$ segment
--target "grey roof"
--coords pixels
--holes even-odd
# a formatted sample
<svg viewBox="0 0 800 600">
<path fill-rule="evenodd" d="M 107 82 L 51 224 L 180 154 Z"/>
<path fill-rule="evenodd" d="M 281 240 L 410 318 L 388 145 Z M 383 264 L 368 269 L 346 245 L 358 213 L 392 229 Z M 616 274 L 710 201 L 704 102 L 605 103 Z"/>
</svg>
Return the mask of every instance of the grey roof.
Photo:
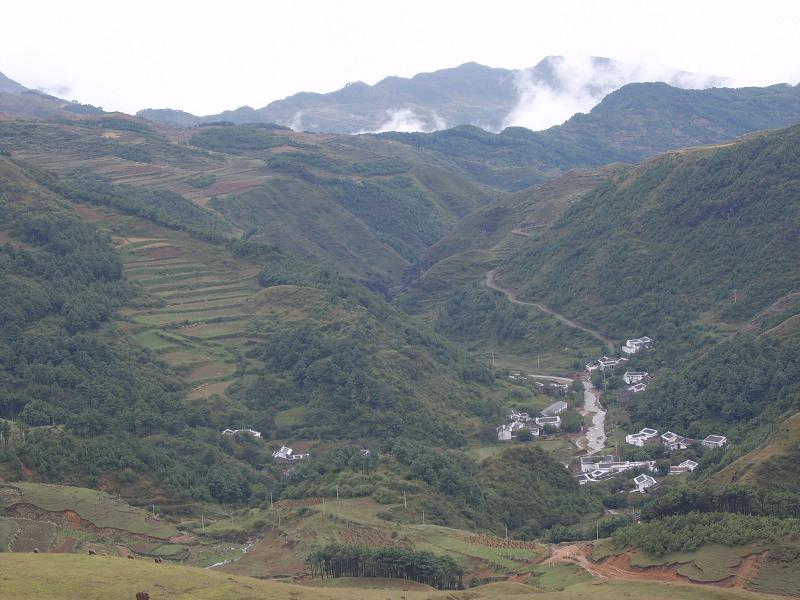
<svg viewBox="0 0 800 600">
<path fill-rule="evenodd" d="M 561 411 L 566 409 L 569 405 L 564 401 L 557 401 L 542 411 L 542 416 L 552 416 Z"/>
</svg>

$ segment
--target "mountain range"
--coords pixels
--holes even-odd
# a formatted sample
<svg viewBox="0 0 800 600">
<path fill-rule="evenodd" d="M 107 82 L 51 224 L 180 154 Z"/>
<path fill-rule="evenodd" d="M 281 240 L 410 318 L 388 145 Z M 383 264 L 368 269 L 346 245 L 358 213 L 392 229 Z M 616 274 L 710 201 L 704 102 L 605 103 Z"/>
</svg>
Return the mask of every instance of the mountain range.
<svg viewBox="0 0 800 600">
<path fill-rule="evenodd" d="M 298 130 L 349 134 L 367 132 L 396 131 L 434 131 L 462 125 L 471 125 L 490 131 L 497 131 L 513 125 L 542 129 L 566 120 L 575 112 L 588 110 L 608 93 L 628 83 L 640 81 L 662 81 L 678 87 L 707 87 L 723 84 L 724 78 L 703 76 L 667 69 L 653 69 L 600 57 L 580 59 L 550 56 L 530 68 L 516 70 L 490 67 L 473 62 L 412 77 L 388 77 L 373 85 L 360 82 L 351 83 L 339 90 L 327 94 L 302 92 L 257 109 L 246 106 L 216 114 L 200 117 L 176 109 L 144 109 L 137 114 L 147 119 L 175 126 L 195 126 L 203 122 L 228 121 L 235 123 L 276 123 Z"/>
</svg>

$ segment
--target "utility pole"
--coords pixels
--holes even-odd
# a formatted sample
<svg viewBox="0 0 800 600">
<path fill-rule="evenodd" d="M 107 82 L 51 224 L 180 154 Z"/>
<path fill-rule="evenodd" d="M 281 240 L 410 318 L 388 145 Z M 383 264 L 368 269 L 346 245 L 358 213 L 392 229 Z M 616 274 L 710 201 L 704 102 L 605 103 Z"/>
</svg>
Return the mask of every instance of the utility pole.
<svg viewBox="0 0 800 600">
<path fill-rule="evenodd" d="M 508 531 L 507 524 L 504 524 L 505 530 L 505 539 L 507 543 L 508 541 Z"/>
<path fill-rule="evenodd" d="M 336 499 L 339 500 L 339 487 L 340 486 L 336 485 Z"/>
<path fill-rule="evenodd" d="M 403 495 L 404 505 L 404 509 L 407 509 L 407 502 L 406 493 L 404 490 Z"/>
<path fill-rule="evenodd" d="M 599 540 L 599 521 L 596 525 L 597 529 L 596 538 L 596 540 Z"/>
<path fill-rule="evenodd" d="M 325 500 L 323 496 L 322 498 L 322 512 L 324 516 L 325 514 Z"/>
<path fill-rule="evenodd" d="M 204 515 L 201 515 L 202 529 L 204 535 L 205 533 L 205 528 L 204 519 Z"/>
<path fill-rule="evenodd" d="M 540 370 L 540 356 L 537 356 L 537 370 Z"/>
<path fill-rule="evenodd" d="M 422 524 L 425 525 L 425 512 L 423 508 L 422 511 Z"/>
<path fill-rule="evenodd" d="M 734 303 L 737 303 L 737 291 L 738 290 L 734 289 L 733 300 L 734 298 Z"/>
</svg>

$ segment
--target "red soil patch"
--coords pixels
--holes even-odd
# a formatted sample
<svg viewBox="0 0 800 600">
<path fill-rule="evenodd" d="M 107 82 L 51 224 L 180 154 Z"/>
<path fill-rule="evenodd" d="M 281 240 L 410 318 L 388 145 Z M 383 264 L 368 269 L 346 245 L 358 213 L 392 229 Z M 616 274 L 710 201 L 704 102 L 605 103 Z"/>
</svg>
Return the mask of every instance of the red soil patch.
<svg viewBox="0 0 800 600">
<path fill-rule="evenodd" d="M 180 248 L 173 246 L 161 246 L 153 248 L 140 252 L 136 252 L 137 255 L 146 256 L 152 259 L 159 260 L 170 259 L 179 257 L 184 254 Z"/>
<path fill-rule="evenodd" d="M 86 222 L 96 222 L 106 220 L 108 220 L 109 217 L 88 206 L 75 204 L 73 207 L 76 213 Z"/>
<path fill-rule="evenodd" d="M 60 545 L 53 550 L 53 552 L 60 553 L 70 553 L 74 552 L 74 548 L 77 540 L 72 537 L 66 537 Z"/>
</svg>

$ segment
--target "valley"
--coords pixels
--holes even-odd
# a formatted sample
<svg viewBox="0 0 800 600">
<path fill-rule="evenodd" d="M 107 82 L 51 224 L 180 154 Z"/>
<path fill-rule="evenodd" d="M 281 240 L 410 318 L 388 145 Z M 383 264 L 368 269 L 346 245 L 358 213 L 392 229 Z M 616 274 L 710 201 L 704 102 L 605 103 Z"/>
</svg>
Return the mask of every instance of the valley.
<svg viewBox="0 0 800 600">
<path fill-rule="evenodd" d="M 0 535 L 0 598 L 131 597 L 145 589 L 155 598 L 394 598 L 619 597 L 755 599 L 798 595 L 800 354 L 800 240 L 798 87 L 684 90 L 661 84 L 631 84 L 609 94 L 591 112 L 539 133 L 512 127 L 497 134 L 466 126 L 429 133 L 346 134 L 301 132 L 270 122 L 193 123 L 187 114 L 147 112 L 151 120 L 0 90 Z"/>
</svg>

